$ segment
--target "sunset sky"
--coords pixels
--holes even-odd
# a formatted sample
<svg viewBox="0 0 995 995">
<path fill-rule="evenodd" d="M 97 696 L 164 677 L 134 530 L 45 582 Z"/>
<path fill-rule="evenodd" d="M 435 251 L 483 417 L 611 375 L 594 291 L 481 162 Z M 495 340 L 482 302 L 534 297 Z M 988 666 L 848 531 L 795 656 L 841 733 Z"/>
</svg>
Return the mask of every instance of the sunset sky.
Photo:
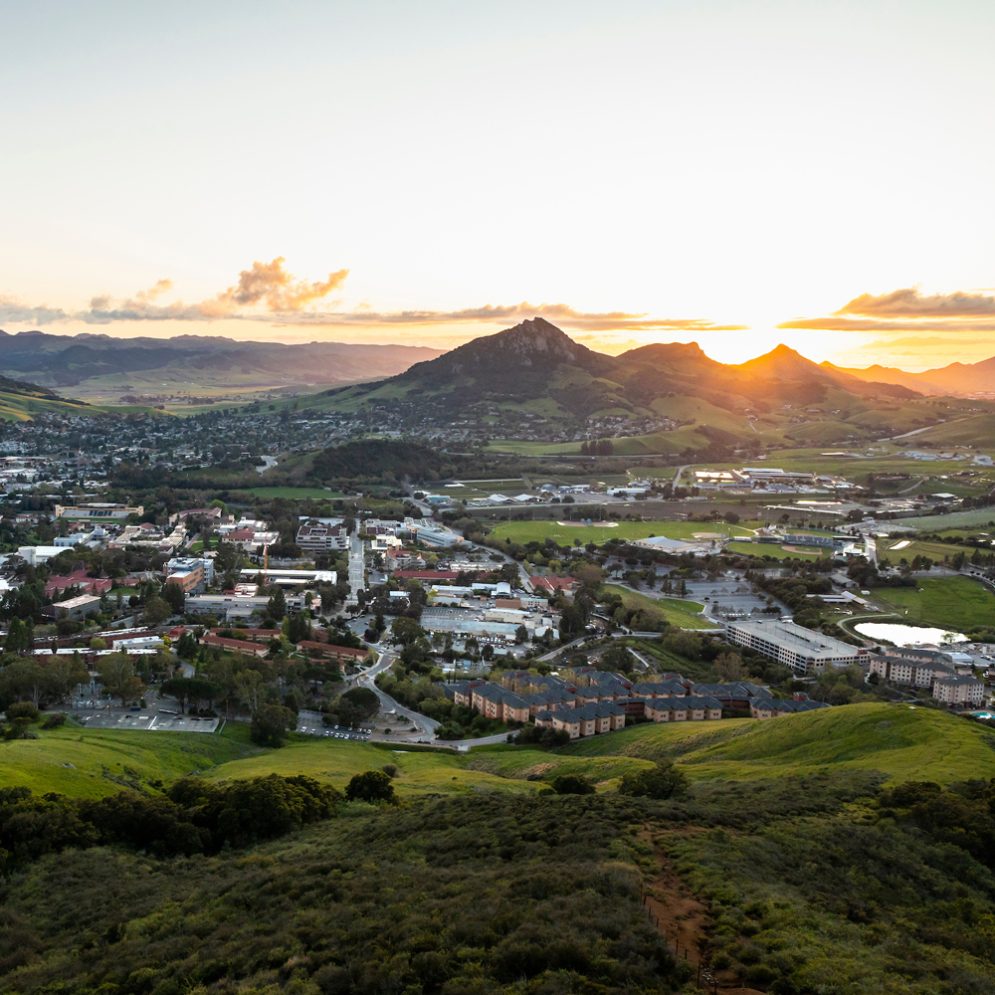
<svg viewBox="0 0 995 995">
<path fill-rule="evenodd" d="M 717 360 L 740 361 L 784 341 L 816 360 L 917 369 L 995 356 L 995 3 L 967 0 L 880 2 L 664 2 L 352 2 L 179 0 L 167 3 L 0 1 L 0 135 L 0 328 L 130 335 L 218 334 L 259 339 L 393 342 L 448 347 L 541 313 L 590 346 L 613 352 L 651 341 L 697 341 Z"/>
</svg>

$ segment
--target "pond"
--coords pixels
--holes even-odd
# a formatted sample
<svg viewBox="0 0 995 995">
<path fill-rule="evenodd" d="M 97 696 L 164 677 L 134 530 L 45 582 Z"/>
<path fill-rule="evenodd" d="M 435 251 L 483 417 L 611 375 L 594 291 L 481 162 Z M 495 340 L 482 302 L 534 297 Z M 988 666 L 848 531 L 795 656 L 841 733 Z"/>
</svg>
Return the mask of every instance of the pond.
<svg viewBox="0 0 995 995">
<path fill-rule="evenodd" d="M 865 622 L 853 626 L 856 632 L 870 639 L 886 641 L 900 647 L 912 647 L 945 643 L 958 643 L 967 641 L 967 637 L 962 634 L 937 628 L 894 623 L 879 623 Z"/>
</svg>

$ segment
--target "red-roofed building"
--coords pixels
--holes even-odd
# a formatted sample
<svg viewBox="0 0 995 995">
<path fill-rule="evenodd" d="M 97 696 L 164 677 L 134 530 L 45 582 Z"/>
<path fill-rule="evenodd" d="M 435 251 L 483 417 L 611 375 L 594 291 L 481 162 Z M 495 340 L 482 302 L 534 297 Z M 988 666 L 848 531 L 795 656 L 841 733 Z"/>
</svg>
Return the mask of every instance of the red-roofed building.
<svg viewBox="0 0 995 995">
<path fill-rule="evenodd" d="M 206 634 L 202 639 L 202 645 L 215 647 L 226 651 L 259 657 L 264 657 L 268 651 L 268 645 L 238 639 L 222 637 L 212 634 Z"/>
<path fill-rule="evenodd" d="M 112 589 L 113 583 L 109 578 L 92 578 L 88 576 L 85 570 L 79 570 L 69 575 L 55 576 L 50 577 L 45 586 L 44 591 L 45 597 L 53 597 L 71 588 L 79 588 L 80 593 L 98 596 L 105 594 Z"/>
<path fill-rule="evenodd" d="M 329 662 L 337 663 L 340 667 L 350 663 L 358 665 L 366 661 L 370 654 L 370 649 L 347 647 L 310 640 L 302 640 L 297 644 L 299 649 L 303 650 L 308 656 L 319 657 Z"/>
<path fill-rule="evenodd" d="M 553 594 L 559 591 L 570 593 L 577 587 L 578 581 L 572 577 L 564 577 L 552 575 L 544 576 L 535 575 L 530 577 L 534 590 L 538 593 Z"/>
<path fill-rule="evenodd" d="M 457 581 L 459 574 L 454 571 L 426 570 L 403 570 L 395 571 L 393 576 L 398 579 L 409 579 L 423 581 Z"/>
</svg>

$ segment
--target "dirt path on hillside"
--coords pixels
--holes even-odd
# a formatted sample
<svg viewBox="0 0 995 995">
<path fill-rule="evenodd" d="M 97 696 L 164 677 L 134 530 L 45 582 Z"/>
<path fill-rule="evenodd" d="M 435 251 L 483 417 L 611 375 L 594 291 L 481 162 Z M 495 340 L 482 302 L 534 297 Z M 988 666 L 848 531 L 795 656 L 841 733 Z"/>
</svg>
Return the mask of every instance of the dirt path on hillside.
<svg viewBox="0 0 995 995">
<path fill-rule="evenodd" d="M 677 960 L 686 962 L 693 969 L 692 979 L 696 980 L 702 991 L 724 995 L 765 995 L 761 990 L 742 986 L 738 977 L 728 971 L 711 971 L 708 966 L 708 939 L 712 923 L 707 905 L 696 897 L 676 872 L 669 858 L 664 854 L 652 832 L 647 829 L 639 834 L 639 839 L 653 847 L 657 867 L 654 876 L 645 883 L 644 904 L 651 919 Z"/>
</svg>

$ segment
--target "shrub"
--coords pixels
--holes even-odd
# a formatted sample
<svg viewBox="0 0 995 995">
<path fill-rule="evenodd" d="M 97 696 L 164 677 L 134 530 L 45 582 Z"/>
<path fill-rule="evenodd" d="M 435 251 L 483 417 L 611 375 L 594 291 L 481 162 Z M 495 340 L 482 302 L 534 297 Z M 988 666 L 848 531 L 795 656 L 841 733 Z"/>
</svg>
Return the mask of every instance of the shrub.
<svg viewBox="0 0 995 995">
<path fill-rule="evenodd" d="M 647 797 L 657 799 L 666 799 L 683 794 L 687 789 L 687 779 L 685 774 L 669 762 L 657 763 L 655 768 L 624 774 L 619 785 L 619 792 L 625 795 Z"/>
<path fill-rule="evenodd" d="M 346 789 L 346 798 L 351 801 L 363 801 L 371 804 L 381 802 L 392 804 L 396 803 L 396 796 L 390 776 L 382 770 L 373 770 L 354 775 L 349 782 Z"/>
<path fill-rule="evenodd" d="M 563 774 L 555 777 L 551 783 L 552 790 L 557 794 L 589 795 L 595 793 L 595 786 L 585 778 L 579 775 Z"/>
<path fill-rule="evenodd" d="M 51 713 L 46 716 L 42 724 L 42 729 L 54 729 L 63 726 L 67 720 L 65 713 Z"/>
<path fill-rule="evenodd" d="M 31 722 L 37 721 L 39 714 L 39 709 L 31 701 L 18 701 L 9 705 L 6 710 L 7 717 L 9 721 L 24 720 Z"/>
</svg>

